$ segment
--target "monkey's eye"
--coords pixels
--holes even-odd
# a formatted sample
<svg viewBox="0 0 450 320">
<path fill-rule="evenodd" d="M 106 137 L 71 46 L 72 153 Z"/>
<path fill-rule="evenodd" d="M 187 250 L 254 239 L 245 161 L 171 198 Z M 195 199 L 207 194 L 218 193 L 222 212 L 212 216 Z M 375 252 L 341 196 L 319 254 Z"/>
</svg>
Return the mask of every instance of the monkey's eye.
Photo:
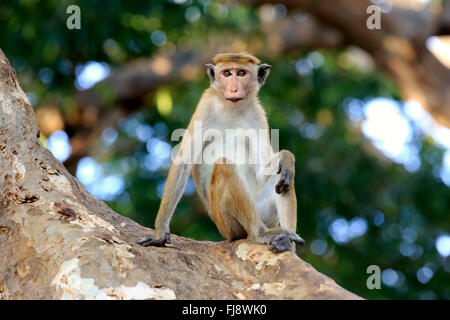
<svg viewBox="0 0 450 320">
<path fill-rule="evenodd" d="M 239 70 L 237 74 L 237 75 L 241 77 L 246 75 L 246 71 L 244 70 Z"/>
<path fill-rule="evenodd" d="M 225 77 L 229 77 L 231 74 L 232 73 L 228 70 L 225 70 L 223 73 L 223 74 Z"/>
</svg>

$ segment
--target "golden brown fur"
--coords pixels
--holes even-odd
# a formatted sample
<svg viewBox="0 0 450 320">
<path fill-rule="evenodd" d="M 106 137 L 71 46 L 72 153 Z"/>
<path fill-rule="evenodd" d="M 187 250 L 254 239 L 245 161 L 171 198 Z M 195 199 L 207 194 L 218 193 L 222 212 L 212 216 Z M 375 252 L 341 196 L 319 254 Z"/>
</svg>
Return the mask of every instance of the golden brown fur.
<svg viewBox="0 0 450 320">
<path fill-rule="evenodd" d="M 229 128 L 234 129 L 247 128 L 269 130 L 265 113 L 257 98 L 257 94 L 271 67 L 264 64 L 257 66 L 261 61 L 248 53 L 228 53 L 218 55 L 213 59 L 216 65 L 207 65 L 211 86 L 203 94 L 188 127 L 177 156 L 169 172 L 155 225 L 156 237 L 139 241 L 143 246 L 154 245 L 159 246 L 170 242 L 169 222 L 191 173 L 199 195 L 220 233 L 228 240 L 246 237 L 252 241 L 271 244 L 271 249 L 275 252 L 293 250 L 296 242 L 303 244 L 303 240 L 296 234 L 297 210 L 295 191 L 293 182 L 295 171 L 295 159 L 291 152 L 284 150 L 275 154 L 269 144 L 263 151 L 257 149 L 251 140 L 245 146 L 247 152 L 264 155 L 264 163 L 259 165 L 245 164 L 234 164 L 233 160 L 217 157 L 212 164 L 204 163 L 193 164 L 190 160 L 199 158 L 207 144 L 204 140 L 200 141 L 202 148 L 196 151 L 193 147 L 197 139 L 194 133 L 196 124 L 200 121 L 204 129 L 215 129 L 221 132 Z M 263 168 L 273 168 L 275 162 L 277 172 L 260 174 Z M 193 148 L 197 153 L 191 159 L 189 151 Z"/>
<path fill-rule="evenodd" d="M 214 64 L 225 63 L 235 63 L 244 65 L 249 63 L 256 64 L 254 65 L 260 64 L 260 60 L 252 55 L 245 52 L 240 52 L 242 53 L 229 53 L 217 54 L 213 59 Z"/>
</svg>

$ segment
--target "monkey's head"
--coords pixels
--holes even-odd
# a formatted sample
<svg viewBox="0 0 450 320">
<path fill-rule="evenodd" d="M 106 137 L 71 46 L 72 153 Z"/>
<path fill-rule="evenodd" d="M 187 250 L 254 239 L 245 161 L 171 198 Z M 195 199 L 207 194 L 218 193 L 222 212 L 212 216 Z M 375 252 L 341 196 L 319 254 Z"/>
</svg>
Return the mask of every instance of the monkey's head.
<svg viewBox="0 0 450 320">
<path fill-rule="evenodd" d="M 207 73 L 211 82 L 211 86 L 217 89 L 223 95 L 223 99 L 232 106 L 236 106 L 241 104 L 251 97 L 255 96 L 264 83 L 266 78 L 269 73 L 271 66 L 267 64 L 261 64 L 259 59 L 247 53 L 225 53 L 216 55 L 213 59 L 214 64 L 207 64 Z"/>
</svg>

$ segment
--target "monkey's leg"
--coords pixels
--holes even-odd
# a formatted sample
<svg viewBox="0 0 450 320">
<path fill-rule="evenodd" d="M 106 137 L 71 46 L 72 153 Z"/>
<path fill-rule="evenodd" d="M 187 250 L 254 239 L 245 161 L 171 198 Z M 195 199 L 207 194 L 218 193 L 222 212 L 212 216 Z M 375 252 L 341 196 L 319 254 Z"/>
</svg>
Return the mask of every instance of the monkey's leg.
<svg viewBox="0 0 450 320">
<path fill-rule="evenodd" d="M 275 199 L 279 221 L 281 228 L 289 231 L 299 238 L 290 242 L 291 251 L 295 251 L 295 242 L 302 245 L 304 244 L 304 240 L 296 234 L 297 220 L 297 201 L 295 191 L 293 183 L 287 190 L 280 194 L 275 194 Z M 273 241 L 275 242 L 279 241 L 283 243 L 278 245 L 279 246 L 287 245 L 286 238 L 279 237 Z"/>
<path fill-rule="evenodd" d="M 253 202 L 247 189 L 244 183 L 235 171 L 235 164 L 226 163 L 227 159 L 222 159 L 222 164 L 217 161 L 214 166 L 209 185 L 209 193 L 208 193 L 210 208 L 210 214 L 220 233 L 226 238 L 230 240 L 247 237 L 252 238 L 257 238 L 266 228 L 256 212 Z"/>
<path fill-rule="evenodd" d="M 281 228 L 282 228 L 295 233 L 297 224 L 297 201 L 295 192 L 294 185 L 291 185 L 288 190 L 280 194 L 276 194 L 275 197 L 276 205 L 279 219 Z"/>
<path fill-rule="evenodd" d="M 281 234 L 286 234 L 282 229 L 268 229 L 257 212 L 253 201 L 245 183 L 239 176 L 236 171 L 234 164 L 226 163 L 224 159 L 223 162 L 214 165 L 209 187 L 209 194 L 210 214 L 212 219 L 218 227 L 220 233 L 226 238 L 230 240 L 246 237 L 250 240 L 259 243 L 270 243 L 273 251 L 278 252 L 289 250 L 291 249 L 282 242 L 280 247 L 277 242 L 272 242 Z"/>
<path fill-rule="evenodd" d="M 276 191 L 276 186 L 280 181 L 279 175 L 273 175 L 269 180 L 263 189 L 257 204 L 258 213 L 263 217 L 263 221 L 268 225 L 288 232 L 284 234 L 277 235 L 275 239 L 271 242 L 277 244 L 276 247 L 291 248 L 287 250 L 295 251 L 295 243 L 303 245 L 304 241 L 301 237 L 296 234 L 297 216 L 297 202 L 293 183 L 279 195 Z"/>
</svg>

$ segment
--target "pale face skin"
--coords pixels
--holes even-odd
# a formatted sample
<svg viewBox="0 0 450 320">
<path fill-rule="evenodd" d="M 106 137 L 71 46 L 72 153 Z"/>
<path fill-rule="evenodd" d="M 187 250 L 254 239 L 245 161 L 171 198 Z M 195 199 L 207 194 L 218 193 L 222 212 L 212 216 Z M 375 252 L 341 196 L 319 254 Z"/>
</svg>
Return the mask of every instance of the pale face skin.
<svg viewBox="0 0 450 320">
<path fill-rule="evenodd" d="M 254 88 L 258 87 L 256 79 L 256 66 L 229 63 L 231 64 L 220 64 L 215 67 L 215 79 L 214 84 L 223 94 L 225 100 L 233 106 L 239 105 L 252 95 L 255 94 Z"/>
</svg>

